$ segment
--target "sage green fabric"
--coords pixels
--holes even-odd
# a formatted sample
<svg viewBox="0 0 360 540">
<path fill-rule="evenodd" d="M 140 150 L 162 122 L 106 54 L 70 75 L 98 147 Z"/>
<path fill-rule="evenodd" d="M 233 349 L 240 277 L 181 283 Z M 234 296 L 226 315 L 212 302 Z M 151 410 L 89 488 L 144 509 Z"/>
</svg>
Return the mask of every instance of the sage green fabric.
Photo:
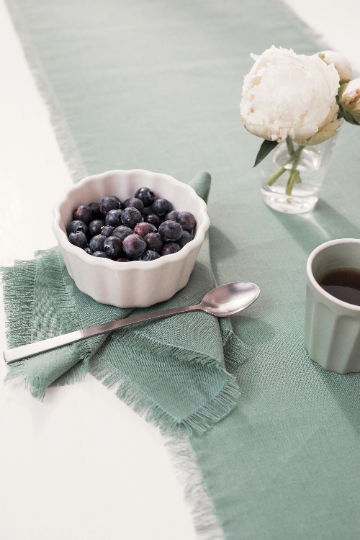
<svg viewBox="0 0 360 540">
<path fill-rule="evenodd" d="M 259 53 L 273 45 L 293 48 L 298 53 L 311 54 L 327 48 L 278 0 L 171 1 L 119 0 L 37 0 L 31 3 L 21 0 L 8 0 L 32 61 L 42 75 L 40 82 L 53 111 L 61 141 L 70 156 L 77 147 L 79 159 L 73 161 L 84 164 L 90 174 L 110 169 L 139 167 L 168 173 L 185 182 L 198 170 L 208 170 L 214 179 L 209 199 L 211 263 L 217 282 L 250 280 L 261 287 L 260 299 L 245 313 L 231 319 L 248 361 L 237 368 L 236 376 L 241 392 L 237 408 L 203 435 L 193 433 L 188 439 L 224 537 L 228 540 L 358 540 L 360 532 L 359 499 L 360 492 L 359 375 L 338 375 L 326 372 L 309 360 L 303 344 L 306 258 L 319 243 L 338 237 L 360 237 L 359 188 L 360 155 L 358 151 L 360 131 L 352 125 L 343 126 L 317 207 L 311 214 L 300 216 L 281 215 L 264 206 L 259 195 L 260 171 L 251 168 L 261 140 L 251 135 L 241 126 L 238 107 L 243 77 L 253 65 L 249 53 Z M 70 145 L 66 130 L 73 137 Z"/>
<path fill-rule="evenodd" d="M 160 426 L 164 432 L 170 432 L 182 426 L 188 431 L 203 432 L 226 415 L 236 404 L 239 392 L 233 376 L 226 371 L 225 362 L 232 364 L 242 356 L 240 341 L 233 335 L 229 320 L 223 320 L 220 327 L 218 319 L 203 312 L 190 312 L 158 321 L 140 324 L 111 333 L 94 337 L 11 364 L 7 379 L 22 377 L 34 397 L 43 398 L 47 387 L 68 384 L 77 381 L 89 371 L 109 387 L 116 386 L 117 396 Z M 68 273 L 63 258 L 57 248 L 40 252 L 35 260 L 17 262 L 14 267 L 3 268 L 4 295 L 7 312 L 8 341 L 11 348 L 91 326 L 148 312 L 176 307 L 198 304 L 206 293 L 215 285 L 210 263 L 208 241 L 206 237 L 187 286 L 168 301 L 145 309 L 123 309 L 99 303 L 80 291 Z M 209 193 L 211 177 L 206 173 L 199 173 L 191 184 L 201 196 Z"/>
</svg>

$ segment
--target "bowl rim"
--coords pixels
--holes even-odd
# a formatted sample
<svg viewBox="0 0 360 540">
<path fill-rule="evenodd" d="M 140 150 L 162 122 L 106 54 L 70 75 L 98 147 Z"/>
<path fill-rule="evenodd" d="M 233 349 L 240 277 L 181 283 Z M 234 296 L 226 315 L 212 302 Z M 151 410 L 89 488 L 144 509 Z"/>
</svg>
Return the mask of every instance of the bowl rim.
<svg viewBox="0 0 360 540">
<path fill-rule="evenodd" d="M 207 205 L 190 185 L 180 181 L 167 174 L 154 172 L 143 169 L 113 169 L 94 175 L 90 175 L 84 178 L 72 186 L 64 192 L 60 200 L 54 207 L 54 216 L 52 228 L 58 243 L 60 247 L 76 256 L 85 263 L 95 266 L 99 265 L 105 268 L 116 270 L 121 272 L 133 269 L 144 268 L 150 268 L 155 269 L 161 266 L 178 262 L 186 258 L 188 254 L 196 248 L 200 249 L 210 225 L 210 219 L 207 212 Z M 191 192 L 198 201 L 201 218 L 201 224 L 197 227 L 195 237 L 180 250 L 169 257 L 164 256 L 152 261 L 131 261 L 115 266 L 116 261 L 109 259 L 93 257 L 89 256 L 84 250 L 70 243 L 66 234 L 60 227 L 61 211 L 62 206 L 66 203 L 73 193 L 82 188 L 85 184 L 98 181 L 109 175 L 120 174 L 141 174 L 161 176 L 176 185 Z"/>
</svg>

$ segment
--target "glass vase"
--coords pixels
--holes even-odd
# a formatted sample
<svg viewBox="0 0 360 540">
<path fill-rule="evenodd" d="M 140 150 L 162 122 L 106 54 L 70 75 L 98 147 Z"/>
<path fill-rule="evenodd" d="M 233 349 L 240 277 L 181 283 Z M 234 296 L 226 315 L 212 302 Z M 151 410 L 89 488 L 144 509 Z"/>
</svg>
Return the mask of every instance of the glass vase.
<svg viewBox="0 0 360 540">
<path fill-rule="evenodd" d="M 326 172 L 338 134 L 317 146 L 301 146 L 288 139 L 278 144 L 272 152 L 262 161 L 261 178 L 261 198 L 270 208 L 283 213 L 296 214 L 308 212 L 314 208 L 319 198 L 319 191 L 323 182 Z"/>
</svg>

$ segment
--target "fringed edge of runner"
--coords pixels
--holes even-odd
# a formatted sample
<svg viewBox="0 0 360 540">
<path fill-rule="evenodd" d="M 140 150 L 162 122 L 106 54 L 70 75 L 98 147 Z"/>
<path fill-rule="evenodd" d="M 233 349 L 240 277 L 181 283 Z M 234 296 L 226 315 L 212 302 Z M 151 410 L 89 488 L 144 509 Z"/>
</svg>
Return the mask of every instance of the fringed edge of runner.
<svg viewBox="0 0 360 540">
<path fill-rule="evenodd" d="M 30 36 L 15 0 L 6 0 L 6 4 L 12 19 L 14 26 L 19 37 L 29 66 L 36 83 L 38 89 L 45 103 L 50 116 L 50 121 L 52 126 L 62 154 L 74 182 L 76 182 L 88 175 L 86 169 L 79 152 L 62 113 L 50 82 L 45 74 L 45 70 L 35 50 L 33 42 Z"/>
<path fill-rule="evenodd" d="M 100 381 L 109 389 L 116 386 L 116 396 L 127 405 L 131 407 L 136 413 L 143 417 L 146 421 L 158 426 L 163 434 L 169 434 L 173 432 L 181 426 L 189 433 L 193 431 L 201 434 L 205 432 L 222 419 L 227 416 L 236 405 L 240 394 L 238 386 L 235 379 L 232 375 L 224 373 L 226 378 L 222 387 L 215 397 L 187 417 L 179 419 L 174 417 L 154 401 L 146 394 L 130 379 L 116 368 L 99 356 L 95 356 L 90 363 L 89 371 L 96 379 Z"/>
<path fill-rule="evenodd" d="M 59 312 L 66 307 L 67 311 L 72 313 L 73 320 L 77 317 L 75 307 L 62 280 L 62 272 L 57 247 L 49 250 L 36 252 L 37 258 L 29 261 L 15 261 L 14 266 L 0 268 L 4 294 L 4 304 L 6 315 L 6 333 L 9 348 L 15 348 L 32 342 L 31 330 L 32 324 L 35 285 L 38 274 L 38 269 L 40 264 L 46 265 L 50 270 L 47 274 L 47 285 L 52 294 L 52 300 Z M 28 359 L 8 364 L 8 371 L 3 382 L 7 383 L 18 378 L 22 378 L 25 389 L 29 391 L 33 397 L 39 400 L 43 400 L 48 386 L 60 386 L 70 384 L 83 379 L 88 372 L 89 360 L 92 354 L 88 344 L 86 340 L 69 346 L 69 348 L 78 349 L 76 355 L 77 359 L 75 364 L 54 380 L 50 380 L 40 376 L 26 374 Z M 42 353 L 47 356 L 58 353 L 58 349 Z M 66 331 L 70 331 L 74 328 L 66 328 Z"/>
<path fill-rule="evenodd" d="M 25 345 L 31 341 L 31 323 L 34 298 L 34 288 L 36 280 L 38 264 L 38 260 L 30 260 L 28 261 L 15 261 L 14 266 L 4 267 L 0 268 L 0 274 L 2 278 L 2 282 L 4 295 L 4 305 L 6 316 L 6 322 L 5 327 L 8 347 L 12 348 Z"/>
<path fill-rule="evenodd" d="M 165 444 L 168 450 L 176 468 L 179 473 L 179 482 L 185 486 L 184 497 L 191 510 L 194 522 L 195 529 L 200 540 L 225 540 L 225 533 L 218 518 L 214 504 L 210 496 L 195 455 L 185 430 L 180 429 L 165 440 Z"/>
</svg>

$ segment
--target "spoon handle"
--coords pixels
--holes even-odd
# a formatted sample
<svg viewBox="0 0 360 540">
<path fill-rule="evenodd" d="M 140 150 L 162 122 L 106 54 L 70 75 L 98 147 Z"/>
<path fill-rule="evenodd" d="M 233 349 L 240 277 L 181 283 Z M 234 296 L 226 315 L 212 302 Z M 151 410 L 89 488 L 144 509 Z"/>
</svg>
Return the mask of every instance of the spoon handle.
<svg viewBox="0 0 360 540">
<path fill-rule="evenodd" d="M 5 350 L 3 354 L 5 362 L 9 364 L 31 356 L 57 348 L 88 338 L 130 325 L 155 319 L 159 319 L 186 312 L 202 310 L 201 304 L 198 305 L 176 308 L 140 315 L 106 323 L 96 326 L 76 331 L 48 339 L 11 349 Z"/>
</svg>

